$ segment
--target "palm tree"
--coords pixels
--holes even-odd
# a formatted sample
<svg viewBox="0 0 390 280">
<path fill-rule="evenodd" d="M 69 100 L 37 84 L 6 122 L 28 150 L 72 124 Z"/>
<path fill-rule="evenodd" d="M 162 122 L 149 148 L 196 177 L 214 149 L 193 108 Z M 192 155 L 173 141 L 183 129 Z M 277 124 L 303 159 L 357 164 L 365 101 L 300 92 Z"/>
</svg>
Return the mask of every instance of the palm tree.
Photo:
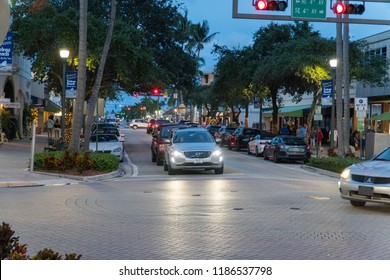
<svg viewBox="0 0 390 280">
<path fill-rule="evenodd" d="M 199 66 L 200 62 L 203 62 L 200 57 L 200 53 L 202 49 L 204 49 L 205 44 L 207 44 L 211 42 L 218 33 L 219 32 L 215 32 L 209 35 L 209 31 L 210 31 L 208 22 L 205 20 L 202 21 L 204 22 L 196 24 L 192 26 L 190 41 L 189 45 L 190 49 L 195 49 L 198 63 L 196 71 L 196 75 L 199 75 Z M 196 108 L 196 104 L 192 113 L 191 111 L 192 115 L 193 121 L 195 121 L 197 106 Z"/>
<path fill-rule="evenodd" d="M 83 120 L 83 110 L 85 94 L 86 86 L 86 68 L 87 46 L 87 24 L 88 4 L 88 0 L 80 1 L 79 36 L 79 48 L 78 57 L 79 61 L 77 77 L 77 91 L 75 109 L 72 125 L 72 135 L 70 144 L 69 149 L 75 152 L 80 151 L 80 139 L 81 131 Z"/>
<path fill-rule="evenodd" d="M 105 42 L 101 56 L 97 73 L 97 75 L 92 91 L 92 96 L 90 100 L 90 108 L 88 112 L 87 121 L 84 136 L 84 143 L 83 148 L 86 152 L 89 148 L 89 142 L 93 120 L 94 109 L 96 106 L 98 99 L 98 95 L 101 84 L 102 79 L 106 60 L 108 55 L 109 50 L 113 34 L 114 26 L 116 15 L 116 0 L 111 0 L 111 8 L 110 21 L 106 37 Z"/>
</svg>

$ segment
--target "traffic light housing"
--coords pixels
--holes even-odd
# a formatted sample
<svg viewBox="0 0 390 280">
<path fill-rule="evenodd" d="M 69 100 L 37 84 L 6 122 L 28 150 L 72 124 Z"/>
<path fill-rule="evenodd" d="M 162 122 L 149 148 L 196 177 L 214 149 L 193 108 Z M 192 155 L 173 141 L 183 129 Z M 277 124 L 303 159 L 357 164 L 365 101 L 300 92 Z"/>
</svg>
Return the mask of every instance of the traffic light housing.
<svg viewBox="0 0 390 280">
<path fill-rule="evenodd" d="M 254 8 L 257 10 L 279 11 L 285 11 L 287 7 L 288 6 L 287 1 L 281 0 L 253 0 L 252 5 L 256 7 Z"/>
<path fill-rule="evenodd" d="M 345 5 L 345 3 L 340 1 L 341 2 L 337 2 L 333 5 L 332 9 L 335 14 L 354 14 L 361 15 L 365 12 L 365 8 L 364 4 L 353 4 Z"/>
</svg>

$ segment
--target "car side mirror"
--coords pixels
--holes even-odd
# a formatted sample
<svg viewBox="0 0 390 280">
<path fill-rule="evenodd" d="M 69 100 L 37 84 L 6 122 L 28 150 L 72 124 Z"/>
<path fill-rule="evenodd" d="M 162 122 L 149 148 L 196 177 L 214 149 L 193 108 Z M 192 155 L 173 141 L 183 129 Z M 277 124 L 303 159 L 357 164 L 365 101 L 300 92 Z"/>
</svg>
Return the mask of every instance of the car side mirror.
<svg viewBox="0 0 390 280">
<path fill-rule="evenodd" d="M 215 140 L 217 145 L 220 145 L 222 143 L 222 139 L 220 138 L 216 138 Z"/>
</svg>

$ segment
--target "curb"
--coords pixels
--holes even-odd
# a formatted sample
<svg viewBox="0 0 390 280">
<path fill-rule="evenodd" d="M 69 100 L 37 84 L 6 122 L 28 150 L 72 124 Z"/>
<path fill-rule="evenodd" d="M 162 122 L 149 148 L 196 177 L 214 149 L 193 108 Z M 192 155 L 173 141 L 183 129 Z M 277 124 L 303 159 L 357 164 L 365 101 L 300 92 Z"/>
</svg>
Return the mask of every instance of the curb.
<svg viewBox="0 0 390 280">
<path fill-rule="evenodd" d="M 301 165 L 301 168 L 306 170 L 309 171 L 314 172 L 319 174 L 328 176 L 333 178 L 337 178 L 337 180 L 340 176 L 340 174 L 335 172 L 330 171 L 318 168 L 304 165 Z"/>
<path fill-rule="evenodd" d="M 81 182 L 100 181 L 123 176 L 124 173 L 120 167 L 118 170 L 108 173 L 99 175 L 89 176 L 83 176 L 67 175 L 41 172 L 33 171 L 34 173 L 39 174 L 51 176 L 53 177 L 53 179 L 44 180 L 40 181 L 29 182 L 23 181 L 18 181 L 0 182 L 0 188 L 13 188 L 32 187 L 55 186 L 62 186 L 76 184 Z M 52 182 L 57 179 L 54 178 L 61 178 L 72 180 L 73 182 L 69 181 L 61 182 Z"/>
</svg>

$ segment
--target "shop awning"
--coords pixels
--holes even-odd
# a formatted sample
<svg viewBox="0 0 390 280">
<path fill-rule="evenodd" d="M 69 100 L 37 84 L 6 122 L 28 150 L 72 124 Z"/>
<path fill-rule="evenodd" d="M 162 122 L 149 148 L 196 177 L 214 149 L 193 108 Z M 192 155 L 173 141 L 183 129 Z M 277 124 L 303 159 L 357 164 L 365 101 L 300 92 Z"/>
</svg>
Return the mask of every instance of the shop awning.
<svg viewBox="0 0 390 280">
<path fill-rule="evenodd" d="M 57 113 L 61 111 L 61 106 L 58 105 L 50 100 L 45 101 L 47 102 L 45 108 L 45 110 L 46 112 Z"/>
<path fill-rule="evenodd" d="M 304 105 L 288 106 L 280 108 L 279 109 L 278 116 L 281 117 L 302 117 L 303 115 L 303 110 L 311 108 L 311 105 L 307 104 L 309 105 Z M 263 116 L 266 117 L 272 117 L 272 108 L 267 108 L 263 110 Z"/>
<path fill-rule="evenodd" d="M 390 120 L 390 112 L 386 112 L 380 115 L 377 115 L 371 118 L 371 120 Z"/>
</svg>

